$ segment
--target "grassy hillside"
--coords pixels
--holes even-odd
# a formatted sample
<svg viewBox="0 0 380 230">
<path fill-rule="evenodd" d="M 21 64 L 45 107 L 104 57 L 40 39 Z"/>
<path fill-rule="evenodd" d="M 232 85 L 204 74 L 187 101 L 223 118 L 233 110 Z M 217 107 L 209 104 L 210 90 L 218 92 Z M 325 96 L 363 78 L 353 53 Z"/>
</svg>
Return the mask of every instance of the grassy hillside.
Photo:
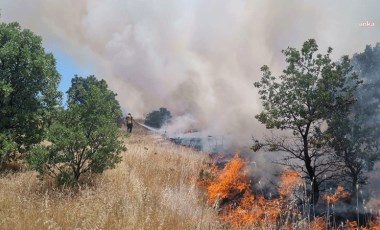
<svg viewBox="0 0 380 230">
<path fill-rule="evenodd" d="M 207 155 L 201 154 L 190 149 L 174 145 L 164 140 L 159 136 L 149 134 L 141 128 L 136 128 L 132 136 L 124 139 L 128 150 L 123 153 L 123 161 L 114 169 L 108 170 L 102 175 L 97 176 L 91 186 L 84 186 L 76 191 L 69 189 L 58 190 L 48 181 L 39 181 L 35 173 L 28 171 L 13 173 L 4 173 L 0 178 L 0 229 L 210 229 L 218 228 L 214 212 L 206 203 L 206 199 L 194 182 L 202 166 L 207 159 Z"/>
<path fill-rule="evenodd" d="M 122 155 L 124 160 L 114 169 L 108 170 L 101 175 L 94 175 L 78 188 L 56 188 L 53 181 L 46 180 L 40 181 L 35 173 L 24 169 L 16 172 L 3 172 L 0 176 L 0 229 L 150 229 L 226 229 L 230 226 L 235 229 L 323 229 L 332 224 L 331 219 L 326 220 L 323 215 L 311 220 L 295 205 L 293 195 L 301 183 L 298 173 L 285 170 L 279 179 L 279 196 L 268 199 L 264 199 L 263 192 L 252 192 L 251 183 L 252 178 L 248 178 L 244 160 L 235 155 L 223 168 L 205 167 L 210 160 L 208 155 L 197 152 L 189 148 L 174 145 L 160 136 L 148 132 L 141 127 L 136 126 L 131 137 L 121 136 L 128 149 Z M 363 229 L 380 229 L 380 216 L 374 216 L 368 219 L 368 227 Z M 335 228 L 356 229 L 356 222 L 344 220 L 344 222 L 338 222 Z M 327 198 L 338 199 L 341 195 L 338 188 L 334 194 L 330 194 Z M 218 212 L 208 204 L 212 201 Z M 126 130 L 122 128 L 121 133 L 125 134 Z"/>
</svg>

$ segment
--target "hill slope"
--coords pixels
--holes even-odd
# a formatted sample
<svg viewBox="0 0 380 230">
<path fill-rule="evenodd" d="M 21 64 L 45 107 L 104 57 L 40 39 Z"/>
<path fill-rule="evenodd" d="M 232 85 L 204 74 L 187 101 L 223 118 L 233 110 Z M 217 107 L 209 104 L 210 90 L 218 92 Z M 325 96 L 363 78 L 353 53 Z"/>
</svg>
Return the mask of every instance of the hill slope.
<svg viewBox="0 0 380 230">
<path fill-rule="evenodd" d="M 73 229 L 77 228 L 86 229 L 192 229 L 217 228 L 218 224 L 213 221 L 213 212 L 207 205 L 204 197 L 194 181 L 207 158 L 207 156 L 186 148 L 174 145 L 164 140 L 158 135 L 153 134 L 135 124 L 133 134 L 128 138 L 122 136 L 128 149 L 123 155 L 123 161 L 114 169 L 108 170 L 102 175 L 97 176 L 93 186 L 88 186 L 81 188 L 76 192 L 70 189 L 58 190 L 48 182 L 39 181 L 35 173 L 28 171 L 24 172 L 3 174 L 0 178 L 0 229 Z M 120 130 L 125 133 L 124 129 Z"/>
</svg>

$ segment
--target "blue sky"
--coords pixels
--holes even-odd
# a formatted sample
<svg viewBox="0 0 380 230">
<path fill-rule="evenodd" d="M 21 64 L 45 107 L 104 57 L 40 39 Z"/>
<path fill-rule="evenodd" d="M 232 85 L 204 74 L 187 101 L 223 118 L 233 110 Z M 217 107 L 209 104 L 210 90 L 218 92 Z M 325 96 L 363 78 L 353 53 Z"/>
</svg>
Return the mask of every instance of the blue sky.
<svg viewBox="0 0 380 230">
<path fill-rule="evenodd" d="M 77 64 L 71 56 L 60 50 L 53 50 L 52 52 L 57 62 L 56 66 L 58 71 L 61 75 L 61 80 L 59 86 L 59 91 L 63 92 L 63 104 L 67 103 L 66 102 L 66 92 L 69 88 L 71 85 L 71 80 L 74 76 L 76 74 L 80 76 L 86 77 L 86 76 L 94 74 L 94 72 L 91 67 L 92 66 L 85 65 L 81 65 Z"/>
</svg>

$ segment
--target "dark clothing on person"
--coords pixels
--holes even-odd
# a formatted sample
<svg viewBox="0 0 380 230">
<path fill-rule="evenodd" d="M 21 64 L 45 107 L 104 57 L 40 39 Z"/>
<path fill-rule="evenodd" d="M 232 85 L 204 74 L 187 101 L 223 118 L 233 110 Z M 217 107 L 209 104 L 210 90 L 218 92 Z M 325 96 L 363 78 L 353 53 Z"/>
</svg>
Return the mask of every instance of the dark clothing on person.
<svg viewBox="0 0 380 230">
<path fill-rule="evenodd" d="M 132 118 L 131 114 L 128 114 L 127 118 L 126 116 L 127 126 L 127 130 L 130 134 L 132 132 L 133 124 L 133 116 Z"/>
<path fill-rule="evenodd" d="M 132 131 L 133 125 L 131 124 L 127 124 L 127 130 L 130 134 Z"/>
</svg>

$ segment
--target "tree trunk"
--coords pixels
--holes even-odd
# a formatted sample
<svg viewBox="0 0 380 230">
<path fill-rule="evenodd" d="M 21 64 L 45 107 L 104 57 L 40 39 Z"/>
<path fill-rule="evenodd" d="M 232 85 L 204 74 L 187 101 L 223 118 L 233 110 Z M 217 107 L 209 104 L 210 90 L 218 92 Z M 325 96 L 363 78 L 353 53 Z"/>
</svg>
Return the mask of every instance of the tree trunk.
<svg viewBox="0 0 380 230">
<path fill-rule="evenodd" d="M 317 204 L 317 203 L 319 199 L 319 186 L 317 182 L 317 180 L 314 176 L 314 179 L 312 181 L 312 201 L 311 201 L 313 205 Z"/>
<path fill-rule="evenodd" d="M 357 192 L 358 180 L 356 175 L 352 175 L 352 179 L 351 192 L 351 196 L 352 200 L 355 200 L 357 195 Z"/>
<path fill-rule="evenodd" d="M 314 205 L 318 202 L 319 198 L 319 187 L 317 179 L 315 175 L 315 171 L 312 165 L 312 160 L 309 155 L 308 152 L 308 139 L 307 134 L 309 126 L 308 126 L 306 130 L 306 134 L 302 136 L 304 137 L 303 138 L 304 150 L 303 148 L 304 156 L 304 161 L 307 172 L 308 175 L 311 182 L 312 190 L 311 198 L 310 203 Z"/>
<path fill-rule="evenodd" d="M 76 166 L 78 167 L 75 167 L 74 172 L 74 183 L 77 183 L 79 179 L 80 175 L 80 167 Z"/>
</svg>

